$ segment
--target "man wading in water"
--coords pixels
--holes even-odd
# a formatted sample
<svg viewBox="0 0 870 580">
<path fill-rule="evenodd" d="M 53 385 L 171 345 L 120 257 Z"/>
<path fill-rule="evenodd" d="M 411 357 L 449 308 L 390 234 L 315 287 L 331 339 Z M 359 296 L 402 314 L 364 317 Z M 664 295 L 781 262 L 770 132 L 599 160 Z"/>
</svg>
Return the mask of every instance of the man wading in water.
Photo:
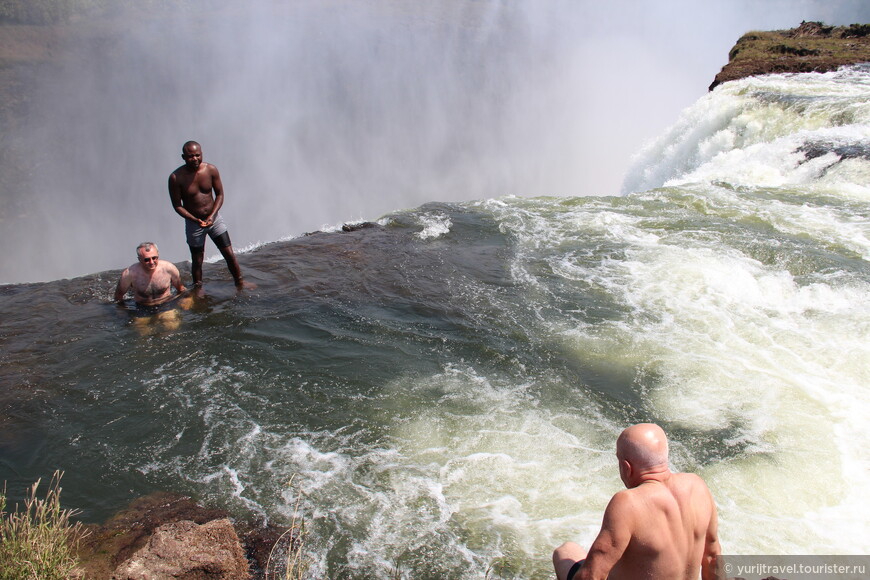
<svg viewBox="0 0 870 580">
<path fill-rule="evenodd" d="M 185 219 L 187 240 L 191 255 L 191 270 L 194 286 L 202 286 L 202 267 L 205 250 L 205 238 L 207 234 L 219 249 L 238 288 L 253 287 L 244 281 L 232 247 L 227 228 L 219 213 L 224 201 L 224 192 L 219 172 L 216 166 L 202 161 L 201 145 L 194 141 L 188 141 L 183 145 L 182 154 L 185 164 L 179 167 L 169 176 L 168 185 L 169 193 L 174 210 Z"/>
<path fill-rule="evenodd" d="M 553 562 L 558 580 L 620 579 L 679 580 L 697 580 L 700 569 L 703 580 L 717 579 L 716 560 L 720 554 L 717 513 L 712 495 L 703 480 L 695 474 L 670 472 L 668 465 L 668 443 L 664 431 L 655 424 L 638 424 L 625 429 L 617 440 L 616 452 L 621 478 L 627 489 L 614 494 L 605 511 L 601 531 L 587 552 L 574 542 L 566 542 L 553 552 Z"/>
<path fill-rule="evenodd" d="M 138 262 L 125 269 L 116 287 L 114 298 L 117 303 L 123 304 L 127 294 L 131 289 L 137 308 L 133 321 L 135 326 L 142 332 L 152 323 L 161 323 L 169 330 L 177 328 L 180 322 L 179 314 L 172 302 L 186 291 L 177 268 L 170 262 L 159 259 L 159 249 L 153 242 L 144 242 L 136 248 Z M 190 297 L 185 297 L 179 303 L 183 308 L 188 308 Z M 176 290 L 176 295 L 171 292 L 173 286 Z"/>
</svg>

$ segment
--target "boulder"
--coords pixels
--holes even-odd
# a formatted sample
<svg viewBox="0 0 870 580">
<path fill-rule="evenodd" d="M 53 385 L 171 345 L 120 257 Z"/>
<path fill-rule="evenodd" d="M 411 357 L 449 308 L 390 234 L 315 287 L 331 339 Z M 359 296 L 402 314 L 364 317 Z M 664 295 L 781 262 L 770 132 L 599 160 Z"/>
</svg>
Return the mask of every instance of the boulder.
<svg viewBox="0 0 870 580">
<path fill-rule="evenodd" d="M 103 524 L 89 524 L 85 526 L 87 534 L 80 542 L 77 554 L 85 579 L 110 579 L 114 571 L 136 555 L 145 547 L 157 529 L 169 523 L 186 521 L 202 525 L 212 521 L 229 518 L 230 514 L 224 510 L 201 506 L 191 497 L 169 492 L 157 492 L 135 499 L 130 505 L 115 514 Z M 240 521 L 232 520 L 236 535 L 241 542 L 239 547 L 247 557 L 249 570 L 253 580 L 265 580 L 267 568 L 273 545 L 287 532 L 288 528 L 253 519 Z"/>
<path fill-rule="evenodd" d="M 165 524 L 155 529 L 145 546 L 116 568 L 112 580 L 246 580 L 250 578 L 248 563 L 233 525 L 229 519 L 223 518 L 200 525 L 188 520 Z"/>
</svg>

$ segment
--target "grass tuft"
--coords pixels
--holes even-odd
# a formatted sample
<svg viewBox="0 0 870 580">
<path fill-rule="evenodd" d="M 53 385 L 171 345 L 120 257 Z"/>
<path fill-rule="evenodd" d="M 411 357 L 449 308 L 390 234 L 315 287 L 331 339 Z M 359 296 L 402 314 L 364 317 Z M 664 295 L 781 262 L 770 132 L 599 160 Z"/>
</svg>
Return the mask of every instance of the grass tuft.
<svg viewBox="0 0 870 580">
<path fill-rule="evenodd" d="M 309 568 L 309 561 L 303 552 L 303 548 L 307 531 L 299 512 L 301 497 L 301 490 L 297 496 L 289 528 L 281 535 L 273 546 L 265 570 L 265 580 L 302 580 Z M 292 478 L 287 485 L 292 486 Z"/>
<path fill-rule="evenodd" d="M 0 497 L 0 580 L 63 580 L 83 577 L 77 568 L 76 547 L 85 534 L 80 523 L 70 524 L 70 518 L 78 513 L 73 510 L 63 510 L 60 506 L 60 480 L 63 472 L 55 471 L 44 499 L 37 497 L 37 489 L 42 479 L 32 485 L 22 511 L 16 503 L 14 512 L 6 513 L 6 495 L 5 484 Z"/>
</svg>

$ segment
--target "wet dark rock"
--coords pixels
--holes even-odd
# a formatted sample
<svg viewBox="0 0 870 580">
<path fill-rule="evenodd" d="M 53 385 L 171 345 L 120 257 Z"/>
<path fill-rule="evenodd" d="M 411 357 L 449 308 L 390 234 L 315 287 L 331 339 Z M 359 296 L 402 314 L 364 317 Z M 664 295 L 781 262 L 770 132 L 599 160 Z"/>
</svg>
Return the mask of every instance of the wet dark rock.
<svg viewBox="0 0 870 580">
<path fill-rule="evenodd" d="M 798 151 L 803 152 L 807 160 L 814 159 L 833 152 L 841 161 L 847 159 L 860 158 L 870 160 L 870 143 L 836 144 L 820 142 L 807 143 L 798 148 Z"/>
<path fill-rule="evenodd" d="M 358 231 L 363 229 L 374 228 L 379 227 L 379 224 L 372 222 L 363 222 L 356 224 L 344 224 L 342 227 L 342 231 L 347 232 Z"/>
<path fill-rule="evenodd" d="M 825 142 L 810 142 L 798 147 L 796 151 L 804 154 L 804 160 L 798 162 L 801 164 L 832 153 L 833 159 L 819 171 L 823 175 L 843 161 L 857 158 L 870 160 L 870 143 L 837 144 Z"/>
</svg>

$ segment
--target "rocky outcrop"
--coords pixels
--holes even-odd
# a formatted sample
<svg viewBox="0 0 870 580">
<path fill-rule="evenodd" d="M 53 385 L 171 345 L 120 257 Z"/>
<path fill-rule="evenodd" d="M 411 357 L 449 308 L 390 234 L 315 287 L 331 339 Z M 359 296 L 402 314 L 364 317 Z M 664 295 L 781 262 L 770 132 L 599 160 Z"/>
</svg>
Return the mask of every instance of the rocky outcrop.
<svg viewBox="0 0 870 580">
<path fill-rule="evenodd" d="M 186 520 L 166 524 L 157 528 L 147 541 L 146 545 L 116 569 L 111 580 L 247 580 L 251 577 L 246 559 L 237 534 L 229 519 L 224 518 L 208 522 L 202 525 Z"/>
<path fill-rule="evenodd" d="M 194 580 L 219 579 L 262 579 L 273 547 L 288 528 L 254 522 L 244 523 L 234 522 L 226 511 L 202 507 L 189 497 L 170 493 L 158 492 L 134 501 L 126 508 L 102 524 L 85 526 L 88 534 L 79 544 L 79 556 L 82 572 L 86 578 L 116 578 L 120 580 L 146 579 L 157 580 L 165 578 Z"/>
<path fill-rule="evenodd" d="M 729 61 L 716 76 L 709 90 L 725 82 L 751 76 L 774 73 L 805 72 L 827 72 L 845 65 L 870 62 L 870 24 L 855 24 L 839 27 L 827 26 L 819 22 L 802 22 L 800 26 L 789 30 L 762 32 L 749 32 L 739 39 L 729 54 Z"/>
</svg>

